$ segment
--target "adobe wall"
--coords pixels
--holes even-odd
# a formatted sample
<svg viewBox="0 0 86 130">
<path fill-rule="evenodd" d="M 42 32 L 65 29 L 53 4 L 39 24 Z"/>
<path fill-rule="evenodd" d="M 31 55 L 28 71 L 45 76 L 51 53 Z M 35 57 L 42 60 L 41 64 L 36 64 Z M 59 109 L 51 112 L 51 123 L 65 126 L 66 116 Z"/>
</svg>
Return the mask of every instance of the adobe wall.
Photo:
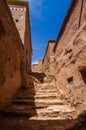
<svg viewBox="0 0 86 130">
<path fill-rule="evenodd" d="M 55 52 L 55 56 L 59 56 L 65 48 L 69 43 L 72 38 L 76 33 L 80 27 L 86 20 L 86 10 L 85 12 L 86 8 L 86 0 L 81 0 L 75 1 L 77 0 L 71 0 L 73 1 L 68 12 L 66 16 L 60 32 L 58 37 L 57 40 L 56 46 L 54 50 Z"/>
<path fill-rule="evenodd" d="M 30 72 L 31 70 L 32 56 L 32 45 L 31 36 L 30 23 L 30 18 L 29 14 L 30 14 L 28 6 L 27 5 L 26 16 L 25 26 L 26 24 L 25 29 L 25 37 L 24 35 L 25 40 L 25 44 L 24 45 L 26 53 L 26 60 L 27 68 L 27 72 Z"/>
<path fill-rule="evenodd" d="M 73 0 L 71 6 L 70 10 L 69 10 L 58 37 L 57 42 L 54 49 L 55 59 L 55 75 L 57 87 L 58 87 L 61 93 L 61 96 L 66 102 L 70 102 L 71 104 L 72 105 L 79 106 L 86 103 L 86 82 L 86 44 L 86 10 L 85 12 L 86 6 L 86 1 L 84 0 L 78 0 L 80 1 Z"/>
<path fill-rule="evenodd" d="M 54 75 L 54 54 L 53 49 L 55 45 L 56 41 L 53 40 L 49 40 L 51 41 L 48 41 L 48 45 L 46 51 L 43 61 L 43 72 L 44 72 L 48 75 Z"/>
<path fill-rule="evenodd" d="M 82 104 L 86 104 L 86 22 L 85 24 L 81 26 L 81 27 L 72 40 L 70 41 L 68 46 L 66 46 L 66 48 L 62 53 L 56 60 L 55 66 L 56 74 L 56 80 L 57 86 L 59 89 L 61 93 L 62 98 L 65 99 L 66 102 L 70 102 L 72 104 L 70 105 L 78 106 Z"/>
<path fill-rule="evenodd" d="M 32 72 L 35 72 L 42 73 L 42 59 L 38 61 L 38 64 L 33 64 L 32 67 Z"/>
<path fill-rule="evenodd" d="M 31 65 L 32 51 L 31 35 L 30 30 L 30 20 L 29 11 L 28 2 L 24 2 L 21 1 L 17 2 L 8 2 L 8 5 L 11 11 L 12 15 L 14 21 L 18 31 L 20 35 L 21 41 L 22 39 L 22 44 L 23 44 L 26 56 L 26 71 L 29 72 L 31 71 Z"/>
<path fill-rule="evenodd" d="M 15 93 L 17 89 L 19 89 L 24 82 L 22 81 L 23 77 L 22 77 L 25 70 L 25 60 L 24 49 L 22 45 L 22 43 L 17 30 L 14 23 L 9 9 L 4 0 L 0 0 L 0 107 L 2 107 L 7 104 L 6 103 L 10 102 L 11 99 Z"/>
</svg>

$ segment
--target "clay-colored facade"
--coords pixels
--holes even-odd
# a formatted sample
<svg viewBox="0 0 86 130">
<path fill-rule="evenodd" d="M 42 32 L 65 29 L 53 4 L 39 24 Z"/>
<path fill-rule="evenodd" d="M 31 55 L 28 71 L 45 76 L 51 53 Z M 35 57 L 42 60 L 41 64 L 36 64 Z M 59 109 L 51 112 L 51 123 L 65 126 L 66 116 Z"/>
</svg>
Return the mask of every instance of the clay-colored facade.
<svg viewBox="0 0 86 130">
<path fill-rule="evenodd" d="M 41 73 L 42 71 L 42 60 L 41 58 L 38 62 L 38 64 L 32 64 L 32 72 L 36 72 Z"/>
<path fill-rule="evenodd" d="M 61 29 L 58 37 L 57 40 L 56 44 L 54 48 L 55 55 L 59 56 L 69 43 L 70 41 L 77 32 L 84 22 L 86 22 L 86 10 L 85 12 L 86 8 L 86 1 L 84 0 L 77 0 L 79 1 L 75 0 L 72 0 L 71 4 L 66 16 Z"/>
<path fill-rule="evenodd" d="M 73 0 L 70 8 L 64 22 L 58 37 L 56 44 L 54 48 L 55 68 L 56 71 L 55 76 L 57 84 L 57 85 L 64 99 L 64 94 L 65 96 L 65 100 L 71 102 L 72 105 L 76 105 L 80 103 L 83 104 L 81 103 L 85 104 L 86 102 L 86 81 L 86 0 L 78 0 L 80 1 Z"/>
<path fill-rule="evenodd" d="M 49 40 L 48 43 L 46 50 L 45 55 L 43 59 L 43 72 L 47 73 L 49 75 L 54 75 L 54 54 L 53 50 L 56 42 L 55 40 Z"/>
<path fill-rule="evenodd" d="M 23 44 L 26 57 L 26 71 L 29 72 L 31 71 L 31 64 L 32 50 L 31 36 L 30 29 L 30 20 L 29 13 L 28 2 L 20 1 L 12 2 L 8 0 L 8 3 L 7 3 L 9 7 L 12 14 L 13 19 L 19 33 L 22 43 Z"/>
<path fill-rule="evenodd" d="M 81 0 L 75 1 L 77 0 L 72 0 L 71 4 L 66 16 L 59 34 L 57 40 L 52 45 L 52 41 L 48 42 L 48 44 L 45 55 L 43 61 L 43 73 L 44 71 L 47 75 L 51 75 L 55 76 L 56 83 L 57 87 L 58 88 L 63 99 L 67 102 L 71 102 L 72 105 L 76 105 L 80 103 L 83 104 L 81 103 L 85 104 L 86 102 L 86 79 L 86 10 L 86 0 Z M 52 46 L 52 47 L 50 46 L 51 44 Z"/>
<path fill-rule="evenodd" d="M 24 77 L 24 73 L 26 73 L 26 60 L 25 49 L 22 43 L 22 41 L 18 31 L 15 24 L 11 13 L 9 8 L 4 0 L 0 0 L 0 108 L 9 103 L 12 98 L 16 92 L 19 88 L 24 86 L 25 82 Z M 27 31 L 26 34 L 28 33 Z M 31 60 L 30 58 L 29 60 Z M 28 23 L 28 20 L 27 21 Z M 27 25 L 28 27 L 28 24 Z"/>
</svg>

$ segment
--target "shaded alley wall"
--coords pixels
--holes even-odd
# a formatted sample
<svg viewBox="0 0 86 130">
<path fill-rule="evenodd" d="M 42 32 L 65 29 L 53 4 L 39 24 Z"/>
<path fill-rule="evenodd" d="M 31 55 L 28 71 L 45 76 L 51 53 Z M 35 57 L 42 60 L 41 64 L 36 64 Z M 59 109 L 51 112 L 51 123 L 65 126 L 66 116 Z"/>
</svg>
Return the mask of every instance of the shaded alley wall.
<svg viewBox="0 0 86 130">
<path fill-rule="evenodd" d="M 5 1 L 4 0 L 0 0 L 0 107 L 2 107 L 7 104 L 6 103 L 10 102 L 10 100 L 13 96 L 15 94 L 16 90 L 20 88 L 23 82 L 22 77 L 25 70 L 25 64 L 26 64 L 25 60 L 24 49 L 22 45 L 22 43 L 17 30 L 14 23 L 9 9 Z"/>
</svg>

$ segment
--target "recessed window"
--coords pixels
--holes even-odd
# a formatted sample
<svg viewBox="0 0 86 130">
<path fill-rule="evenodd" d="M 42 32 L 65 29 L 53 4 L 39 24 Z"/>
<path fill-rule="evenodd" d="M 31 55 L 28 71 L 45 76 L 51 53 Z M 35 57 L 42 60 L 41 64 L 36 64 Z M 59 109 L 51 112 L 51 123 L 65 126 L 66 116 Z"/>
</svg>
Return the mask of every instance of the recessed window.
<svg viewBox="0 0 86 130">
<path fill-rule="evenodd" d="M 67 80 L 70 85 L 73 85 L 73 77 L 69 77 Z"/>
<path fill-rule="evenodd" d="M 16 22 L 19 22 L 19 19 L 15 19 Z"/>
<path fill-rule="evenodd" d="M 86 68 L 81 70 L 80 71 L 81 75 L 84 83 L 86 84 Z"/>
</svg>

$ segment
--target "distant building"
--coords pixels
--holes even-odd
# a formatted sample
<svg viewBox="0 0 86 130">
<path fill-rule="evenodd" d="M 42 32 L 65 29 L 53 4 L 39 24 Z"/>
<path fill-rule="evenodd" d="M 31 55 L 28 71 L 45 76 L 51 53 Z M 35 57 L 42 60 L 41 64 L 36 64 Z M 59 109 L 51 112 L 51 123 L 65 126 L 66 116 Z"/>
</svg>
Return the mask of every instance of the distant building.
<svg viewBox="0 0 86 130">
<path fill-rule="evenodd" d="M 45 55 L 43 59 L 43 72 L 48 73 L 46 74 L 53 75 L 54 73 L 54 65 L 53 67 L 54 59 L 54 54 L 53 50 L 56 42 L 55 40 L 49 40 L 48 43 L 46 50 Z"/>
<path fill-rule="evenodd" d="M 13 19 L 19 33 L 22 43 L 23 44 L 26 57 L 26 71 L 29 72 L 31 71 L 31 64 L 32 48 L 31 38 L 30 25 L 30 20 L 29 11 L 28 2 L 15 0 L 7 0 L 7 3 L 9 7 L 12 14 Z"/>
<path fill-rule="evenodd" d="M 42 59 L 40 59 L 39 61 L 38 59 L 38 64 L 32 64 L 32 72 L 36 72 L 41 73 L 42 71 Z"/>
</svg>

